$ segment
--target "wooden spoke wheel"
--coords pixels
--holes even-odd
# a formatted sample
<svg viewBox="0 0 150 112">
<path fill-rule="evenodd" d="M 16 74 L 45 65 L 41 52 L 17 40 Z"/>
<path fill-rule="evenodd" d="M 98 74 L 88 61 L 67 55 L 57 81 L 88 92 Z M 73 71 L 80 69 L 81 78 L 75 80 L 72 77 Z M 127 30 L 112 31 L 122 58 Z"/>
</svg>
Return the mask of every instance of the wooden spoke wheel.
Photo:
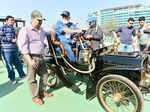
<svg viewBox="0 0 150 112">
<path fill-rule="evenodd" d="M 141 93 L 139 89 L 134 83 L 125 77 L 117 75 L 108 75 L 106 76 L 105 76 L 101 79 L 99 81 L 97 85 L 97 97 L 99 102 L 104 109 L 108 112 L 142 112 L 143 110 L 144 101 Z"/>
</svg>

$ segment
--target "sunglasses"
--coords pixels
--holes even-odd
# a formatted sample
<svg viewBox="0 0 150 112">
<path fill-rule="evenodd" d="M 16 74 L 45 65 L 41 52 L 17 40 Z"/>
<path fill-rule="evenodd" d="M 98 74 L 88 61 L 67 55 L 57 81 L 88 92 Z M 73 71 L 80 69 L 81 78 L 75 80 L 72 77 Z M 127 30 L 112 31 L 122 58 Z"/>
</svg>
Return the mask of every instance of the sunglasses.
<svg viewBox="0 0 150 112">
<path fill-rule="evenodd" d="M 128 23 L 132 25 L 133 24 L 135 23 Z"/>
</svg>

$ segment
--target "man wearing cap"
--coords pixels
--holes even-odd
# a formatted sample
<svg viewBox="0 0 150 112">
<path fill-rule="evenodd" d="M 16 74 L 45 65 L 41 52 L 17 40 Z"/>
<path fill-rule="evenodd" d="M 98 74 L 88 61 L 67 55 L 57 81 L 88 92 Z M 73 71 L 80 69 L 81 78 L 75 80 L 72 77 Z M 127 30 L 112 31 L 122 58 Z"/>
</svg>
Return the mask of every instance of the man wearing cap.
<svg viewBox="0 0 150 112">
<path fill-rule="evenodd" d="M 74 53 L 72 49 L 72 44 L 73 46 L 74 39 L 71 39 L 72 32 L 73 33 L 81 33 L 82 31 L 82 30 L 77 28 L 73 23 L 69 21 L 70 19 L 70 13 L 67 11 L 63 11 L 61 15 L 62 16 L 62 20 L 60 20 L 56 23 L 55 27 L 56 39 L 57 37 L 59 41 L 63 44 L 64 48 L 67 53 L 68 58 L 73 62 L 75 62 L 75 58 Z"/>
<path fill-rule="evenodd" d="M 44 51 L 44 40 L 46 35 L 51 32 L 47 32 L 41 27 L 42 23 L 42 20 L 44 20 L 44 18 L 42 18 L 42 14 L 37 10 L 33 10 L 31 16 L 31 24 L 28 25 L 21 29 L 18 36 L 18 45 L 22 54 L 24 55 L 24 58 L 27 64 L 28 77 L 28 81 L 29 87 L 32 97 L 33 102 L 37 104 L 43 104 L 43 100 L 40 98 L 44 97 L 48 97 L 53 95 L 45 92 L 48 75 L 47 68 L 42 55 L 43 55 Z M 40 77 L 40 81 L 39 88 L 36 80 L 36 75 L 37 73 Z"/>
<path fill-rule="evenodd" d="M 102 29 L 98 26 L 97 27 L 96 21 L 98 20 L 94 17 L 92 17 L 88 19 L 89 26 L 90 26 L 88 30 L 86 38 L 90 40 L 91 44 L 91 47 L 93 51 L 94 51 L 101 48 L 103 45 L 102 41 L 103 43 L 103 33 Z"/>
</svg>

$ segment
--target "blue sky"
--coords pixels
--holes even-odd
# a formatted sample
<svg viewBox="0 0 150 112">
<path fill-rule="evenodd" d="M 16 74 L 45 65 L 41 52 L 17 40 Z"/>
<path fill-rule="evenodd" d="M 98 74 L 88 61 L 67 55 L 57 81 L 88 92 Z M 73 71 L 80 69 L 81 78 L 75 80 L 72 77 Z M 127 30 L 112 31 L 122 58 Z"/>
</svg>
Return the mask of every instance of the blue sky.
<svg viewBox="0 0 150 112">
<path fill-rule="evenodd" d="M 101 9 L 127 5 L 135 3 L 142 3 L 148 5 L 150 5 L 150 0 L 0 0 L 0 5 L 1 3 L 0 10 L 0 16 L 12 15 L 15 17 L 17 17 L 25 19 L 27 21 L 27 25 L 30 21 L 30 12 L 31 14 L 32 10 L 37 9 L 42 12 L 43 16 L 48 20 L 43 23 L 44 28 L 45 27 L 51 27 L 54 23 L 55 25 L 56 21 L 60 19 L 60 15 L 63 10 L 67 10 L 70 11 L 71 15 L 71 20 L 81 24 L 82 25 L 86 24 L 87 17 L 89 12 L 95 11 Z"/>
</svg>

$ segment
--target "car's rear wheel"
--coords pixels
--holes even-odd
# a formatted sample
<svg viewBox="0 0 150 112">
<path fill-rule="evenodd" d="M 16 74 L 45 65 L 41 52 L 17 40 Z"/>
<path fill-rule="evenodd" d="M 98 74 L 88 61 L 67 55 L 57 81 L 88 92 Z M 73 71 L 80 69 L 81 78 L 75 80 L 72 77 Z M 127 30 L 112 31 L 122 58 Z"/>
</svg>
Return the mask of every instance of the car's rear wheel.
<svg viewBox="0 0 150 112">
<path fill-rule="evenodd" d="M 58 86 L 60 82 L 59 78 L 58 78 L 56 69 L 52 69 L 50 64 L 46 63 L 48 68 L 48 74 L 47 85 L 52 88 L 54 88 Z"/>
<path fill-rule="evenodd" d="M 131 81 L 125 77 L 117 75 L 109 75 L 105 76 L 101 79 L 99 81 L 97 85 L 96 91 L 97 93 L 97 97 L 99 102 L 104 109 L 108 112 L 142 112 L 143 110 L 144 105 L 144 101 L 141 93 L 137 86 Z"/>
</svg>

